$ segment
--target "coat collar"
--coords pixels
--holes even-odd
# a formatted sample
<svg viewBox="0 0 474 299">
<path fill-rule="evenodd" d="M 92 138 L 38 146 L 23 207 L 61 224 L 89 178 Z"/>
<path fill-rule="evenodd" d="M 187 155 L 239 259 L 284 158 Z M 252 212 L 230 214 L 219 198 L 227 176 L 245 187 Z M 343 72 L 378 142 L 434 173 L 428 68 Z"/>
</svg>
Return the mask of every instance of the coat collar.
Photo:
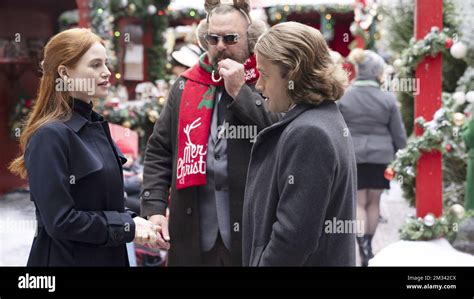
<svg viewBox="0 0 474 299">
<path fill-rule="evenodd" d="M 76 133 L 89 121 L 80 115 L 75 111 L 73 111 L 71 116 L 68 121 L 67 119 L 64 123 L 68 126 Z"/>
<path fill-rule="evenodd" d="M 261 131 L 259 135 L 257 136 L 261 136 L 267 134 L 267 132 L 273 131 L 281 127 L 283 127 L 287 125 L 304 112 L 310 109 L 316 108 L 327 105 L 334 102 L 335 101 L 326 100 L 317 105 L 315 105 L 304 103 L 297 104 L 294 108 L 287 112 L 283 118 L 278 122 L 269 127 L 268 127 Z"/>
<path fill-rule="evenodd" d="M 73 111 L 75 111 L 86 119 L 91 120 L 92 111 L 93 105 L 92 101 L 91 101 L 88 103 L 82 100 L 81 100 L 73 98 L 72 99 L 71 107 Z"/>
<path fill-rule="evenodd" d="M 64 123 L 68 126 L 76 133 L 78 133 L 89 121 L 85 118 L 75 111 L 74 110 L 69 120 L 66 120 Z M 115 142 L 112 141 L 112 143 L 118 157 L 119 157 L 121 165 L 125 164 L 127 161 L 126 157 L 116 145 Z M 91 118 L 93 119 L 97 119 L 103 121 L 104 119 L 101 115 L 93 111 L 92 112 Z M 104 121 L 104 127 L 108 136 L 110 136 L 110 131 L 108 127 L 108 123 Z M 113 139 L 110 137 L 111 141 Z"/>
<path fill-rule="evenodd" d="M 77 133 L 81 130 L 83 126 L 87 124 L 89 121 L 77 112 L 73 110 L 70 119 L 66 120 L 64 123 Z M 104 119 L 102 116 L 94 111 L 92 111 L 91 118 L 93 120 L 103 121 Z"/>
</svg>

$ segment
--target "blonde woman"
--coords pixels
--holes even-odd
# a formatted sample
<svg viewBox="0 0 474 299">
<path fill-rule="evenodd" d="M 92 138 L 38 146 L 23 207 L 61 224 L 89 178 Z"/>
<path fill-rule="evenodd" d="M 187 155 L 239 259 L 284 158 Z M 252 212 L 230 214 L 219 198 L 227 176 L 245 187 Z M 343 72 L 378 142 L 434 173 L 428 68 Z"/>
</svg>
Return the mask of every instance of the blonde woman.
<svg viewBox="0 0 474 299">
<path fill-rule="evenodd" d="M 110 73 L 106 65 L 107 61 L 106 52 L 100 38 L 87 29 L 70 29 L 53 36 L 44 48 L 43 74 L 33 110 L 28 118 L 20 140 L 21 154 L 10 165 L 10 170 L 14 173 L 29 179 L 31 198 L 35 205 L 38 226 L 28 261 L 28 266 L 129 266 L 125 243 L 132 242 L 155 244 L 158 227 L 140 217 L 125 211 L 122 165 L 127 161 L 112 141 L 107 123 L 102 116 L 92 110 L 92 99 L 106 97 L 108 90 Z"/>
<path fill-rule="evenodd" d="M 258 40 L 256 47 L 257 66 L 261 75 L 256 86 L 263 94 L 271 112 L 287 112 L 283 119 L 260 133 L 253 147 L 245 191 L 243 233 L 243 266 L 355 266 L 355 236 L 352 230 L 342 231 L 333 229 L 338 221 L 353 223 L 356 186 L 356 162 L 351 137 L 335 102 L 342 96 L 347 79 L 345 72 L 332 61 L 326 42 L 319 31 L 303 24 L 289 22 L 275 25 Z"/>
</svg>

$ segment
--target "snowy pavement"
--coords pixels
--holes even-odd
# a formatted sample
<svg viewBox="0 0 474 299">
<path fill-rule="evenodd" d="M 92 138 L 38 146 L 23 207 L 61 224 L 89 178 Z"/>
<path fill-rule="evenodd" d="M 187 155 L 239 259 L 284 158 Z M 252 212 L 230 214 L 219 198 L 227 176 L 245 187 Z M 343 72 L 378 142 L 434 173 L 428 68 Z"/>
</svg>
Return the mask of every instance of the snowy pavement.
<svg viewBox="0 0 474 299">
<path fill-rule="evenodd" d="M 25 193 L 12 193 L 0 197 L 0 266 L 25 266 L 27 261 L 32 240 L 34 236 L 36 223 L 34 213 L 34 205 L 29 199 L 29 194 Z M 396 182 L 392 182 L 391 189 L 386 191 L 382 196 L 381 203 L 381 214 L 388 222 L 379 224 L 378 228 L 373 240 L 373 249 L 375 254 L 383 248 L 399 240 L 398 230 L 408 214 L 415 214 L 415 209 L 408 207 L 407 203 L 401 196 L 401 191 Z M 357 251 L 358 264 L 360 264 L 358 255 Z"/>
<path fill-rule="evenodd" d="M 373 239 L 373 251 L 375 255 L 378 252 L 383 248 L 399 240 L 399 235 L 398 231 L 404 222 L 408 215 L 415 215 L 416 211 L 414 207 L 409 207 L 408 203 L 402 196 L 400 187 L 396 181 L 391 181 L 391 190 L 385 190 L 382 196 L 381 201 L 380 213 L 383 218 L 387 220 L 387 223 L 379 223 Z"/>
<path fill-rule="evenodd" d="M 36 229 L 35 209 L 33 204 L 30 200 L 29 193 L 12 193 L 0 197 L 0 266 L 25 266 L 27 261 L 31 245 Z"/>
</svg>

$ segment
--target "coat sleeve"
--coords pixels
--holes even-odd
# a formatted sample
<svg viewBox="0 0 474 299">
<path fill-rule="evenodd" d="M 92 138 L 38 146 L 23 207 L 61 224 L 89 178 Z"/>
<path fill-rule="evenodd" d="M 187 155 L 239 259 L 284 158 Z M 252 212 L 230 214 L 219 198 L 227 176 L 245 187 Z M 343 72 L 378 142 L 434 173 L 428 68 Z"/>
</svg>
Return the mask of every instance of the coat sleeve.
<svg viewBox="0 0 474 299">
<path fill-rule="evenodd" d="M 394 148 L 395 152 L 406 147 L 406 133 L 404 125 L 402 121 L 401 114 L 399 109 L 396 104 L 396 100 L 397 99 L 393 98 L 393 103 L 390 115 L 389 130 L 391 134 L 393 141 Z"/>
<path fill-rule="evenodd" d="M 184 85 L 183 79 L 178 79 L 174 84 L 169 93 L 166 104 L 155 124 L 153 132 L 148 141 L 145 154 L 143 174 L 143 189 L 140 197 L 141 201 L 141 213 L 143 217 L 160 214 L 165 215 L 166 209 L 168 204 L 169 190 L 172 178 L 172 163 L 173 159 L 172 146 L 172 115 L 178 92 L 179 87 Z"/>
<path fill-rule="evenodd" d="M 48 125 L 41 128 L 30 138 L 25 154 L 25 160 L 29 181 L 31 195 L 38 210 L 47 233 L 54 238 L 110 246 L 117 246 L 133 240 L 135 235 L 135 225 L 131 216 L 127 213 L 122 213 L 115 211 L 84 211 L 76 210 L 74 200 L 70 192 L 70 176 L 68 162 L 68 148 L 67 137 L 59 126 Z"/>
<path fill-rule="evenodd" d="M 335 150 L 327 133 L 320 129 L 313 127 L 305 127 L 287 133 L 277 160 L 278 176 L 278 188 L 280 196 L 276 211 L 276 220 L 272 227 L 270 240 L 264 249 L 258 266 L 291 266 L 303 265 L 310 255 L 317 250 L 330 197 L 336 162 Z"/>
<path fill-rule="evenodd" d="M 272 113 L 268 111 L 265 101 L 260 94 L 245 84 L 241 89 L 235 99 L 229 104 L 228 108 L 236 115 L 239 120 L 248 125 L 256 125 L 258 132 L 278 121 L 281 119 L 282 115 L 278 113 Z"/>
</svg>

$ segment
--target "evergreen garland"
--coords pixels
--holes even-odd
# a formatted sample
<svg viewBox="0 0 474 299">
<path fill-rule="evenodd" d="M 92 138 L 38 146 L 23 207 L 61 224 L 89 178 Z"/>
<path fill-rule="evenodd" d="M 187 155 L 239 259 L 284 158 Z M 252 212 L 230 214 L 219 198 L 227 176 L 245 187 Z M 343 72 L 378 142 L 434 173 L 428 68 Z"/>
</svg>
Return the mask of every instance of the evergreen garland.
<svg viewBox="0 0 474 299">
<path fill-rule="evenodd" d="M 408 141 L 407 146 L 396 153 L 396 159 L 390 164 L 389 169 L 393 170 L 392 176 L 398 180 L 401 185 L 403 196 L 411 206 L 415 206 L 416 165 L 418 160 L 423 152 L 440 151 L 443 155 L 443 187 L 445 191 L 449 190 L 451 192 L 443 192 L 443 196 L 444 206 L 449 206 L 456 203 L 463 202 L 464 195 L 465 173 L 465 168 L 467 156 L 460 132 L 463 124 L 464 115 L 456 111 L 456 107 L 451 94 L 443 93 L 443 107 L 438 110 L 435 114 L 432 121 L 427 121 L 422 117 L 416 118 L 416 124 L 424 130 L 422 136 L 412 136 Z M 450 170 L 456 170 L 454 176 L 446 180 L 446 176 Z M 458 163 L 461 166 L 453 169 L 448 162 Z"/>
<path fill-rule="evenodd" d="M 442 215 L 437 219 L 433 214 L 429 213 L 423 218 L 408 217 L 405 222 L 399 230 L 400 235 L 400 239 L 410 241 L 426 241 L 441 238 L 446 238 L 449 242 L 453 242 L 455 240 L 460 224 L 465 220 L 473 216 L 473 212 L 464 210 L 463 206 L 456 204 L 444 211 Z"/>
<path fill-rule="evenodd" d="M 120 18 L 127 17 L 132 17 L 140 20 L 142 27 L 148 27 L 152 29 L 152 45 L 147 48 L 148 68 L 149 81 L 153 82 L 159 79 L 165 79 L 167 58 L 166 54 L 164 34 L 168 26 L 167 8 L 171 0 L 92 0 L 90 17 L 92 30 L 107 41 L 113 40 L 113 44 L 107 47 L 109 59 L 109 64 L 113 70 L 116 66 L 116 58 L 115 54 L 118 48 L 118 40 L 124 36 L 118 29 L 117 25 Z"/>
<path fill-rule="evenodd" d="M 388 21 L 388 26 L 387 30 L 391 33 L 387 35 L 390 50 L 397 55 L 407 49 L 411 49 L 415 42 L 413 38 L 414 34 L 414 0 L 399 2 L 384 9 L 384 15 Z M 447 48 L 441 47 L 439 49 L 443 56 L 443 71 L 442 89 L 446 92 L 453 92 L 457 85 L 457 81 L 463 73 L 466 67 L 465 62 L 452 57 Z M 458 30 L 459 22 L 456 16 L 456 9 L 452 0 L 443 0 L 443 33 L 449 38 L 455 41 L 459 38 L 459 34 Z M 400 91 L 398 94 L 398 99 L 402 106 L 401 111 L 404 124 L 408 135 L 412 135 L 414 120 L 414 98 L 412 92 Z M 415 77 L 414 69 L 407 71 L 398 76 L 402 79 Z M 404 60 L 403 53 L 401 59 Z"/>
</svg>

